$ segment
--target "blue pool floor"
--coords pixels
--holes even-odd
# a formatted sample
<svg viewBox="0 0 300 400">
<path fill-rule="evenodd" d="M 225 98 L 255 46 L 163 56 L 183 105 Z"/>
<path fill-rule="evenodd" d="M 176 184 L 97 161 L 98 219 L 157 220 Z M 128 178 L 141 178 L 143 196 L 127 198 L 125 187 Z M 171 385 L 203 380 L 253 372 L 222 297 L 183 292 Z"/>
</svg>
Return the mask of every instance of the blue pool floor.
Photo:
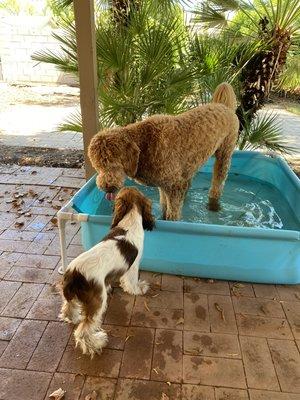
<svg viewBox="0 0 300 400">
<path fill-rule="evenodd" d="M 202 172 L 195 176 L 192 186 L 187 194 L 182 213 L 182 220 L 191 222 L 232 226 L 237 226 L 294 230 L 300 230 L 300 226 L 291 208 L 278 189 L 266 183 L 247 176 L 236 174 L 230 174 L 227 180 L 222 197 L 221 202 L 222 209 L 218 212 L 212 212 L 207 210 L 207 202 L 211 179 L 211 174 Z M 156 217 L 160 218 L 159 194 L 157 188 L 153 188 L 137 185 L 133 182 L 132 185 L 136 186 L 150 198 L 153 202 L 153 211 Z M 104 198 L 99 205 L 95 214 L 111 215 L 113 204 Z"/>
</svg>

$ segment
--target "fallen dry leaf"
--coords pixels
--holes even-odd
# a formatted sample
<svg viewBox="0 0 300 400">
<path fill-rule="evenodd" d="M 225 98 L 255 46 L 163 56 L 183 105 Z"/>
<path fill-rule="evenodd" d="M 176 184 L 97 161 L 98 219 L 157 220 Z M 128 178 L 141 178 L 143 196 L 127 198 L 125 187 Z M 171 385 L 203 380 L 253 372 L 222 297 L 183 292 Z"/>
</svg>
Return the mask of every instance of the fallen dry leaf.
<svg viewBox="0 0 300 400">
<path fill-rule="evenodd" d="M 156 294 L 150 297 L 154 298 L 160 295 L 158 294 L 160 293 Z"/>
<path fill-rule="evenodd" d="M 217 304 L 219 303 L 214 303 L 214 305 L 218 312 L 220 312 L 222 320 L 225 321 L 225 319 L 224 310 Z"/>
<path fill-rule="evenodd" d="M 57 226 L 58 222 L 58 221 L 57 217 L 54 217 L 50 220 L 53 225 Z"/>
<path fill-rule="evenodd" d="M 134 336 L 132 335 L 128 335 L 125 339 L 125 343 L 132 337 Z M 116 337 L 118 336 L 113 336 L 115 337 Z M 114 335 L 110 335 L 112 336 Z"/>
<path fill-rule="evenodd" d="M 14 226 L 17 228 L 22 228 L 20 227 L 24 226 L 24 221 L 19 221 L 15 222 Z"/>
<path fill-rule="evenodd" d="M 31 171 L 32 176 L 33 175 L 36 175 L 38 173 L 36 172 L 38 171 L 35 170 Z"/>
<path fill-rule="evenodd" d="M 61 388 L 58 389 L 51 394 L 50 393 L 49 398 L 51 398 L 55 400 L 59 400 L 63 399 L 66 392 L 66 391 Z"/>
<path fill-rule="evenodd" d="M 96 391 L 92 391 L 92 392 L 85 396 L 85 400 L 97 400 L 97 396 L 98 396 Z"/>
<path fill-rule="evenodd" d="M 299 300 L 300 300 L 300 295 L 296 293 L 294 293 L 295 297 Z"/>
<path fill-rule="evenodd" d="M 27 212 L 23 214 L 25 215 L 23 216 L 27 217 L 31 217 L 33 215 L 29 212 Z"/>
<path fill-rule="evenodd" d="M 238 283 L 235 283 L 234 282 L 233 287 L 239 288 L 243 288 L 246 286 L 244 284 L 240 283 L 236 282 Z"/>
<path fill-rule="evenodd" d="M 162 391 L 161 400 L 169 400 L 170 399 L 168 395 L 163 392 Z"/>
<path fill-rule="evenodd" d="M 214 283 L 214 279 L 208 279 L 207 282 L 210 283 Z"/>
<path fill-rule="evenodd" d="M 153 370 L 158 376 L 159 373 L 156 368 L 153 368 Z"/>
<path fill-rule="evenodd" d="M 149 312 L 151 312 L 151 311 L 146 301 L 144 301 L 144 305 L 146 310 Z"/>
<path fill-rule="evenodd" d="M 184 318 L 179 318 L 176 323 L 176 326 L 180 324 L 183 324 L 184 322 Z"/>
<path fill-rule="evenodd" d="M 166 384 L 169 386 L 171 386 L 171 382 L 167 381 Z"/>
</svg>

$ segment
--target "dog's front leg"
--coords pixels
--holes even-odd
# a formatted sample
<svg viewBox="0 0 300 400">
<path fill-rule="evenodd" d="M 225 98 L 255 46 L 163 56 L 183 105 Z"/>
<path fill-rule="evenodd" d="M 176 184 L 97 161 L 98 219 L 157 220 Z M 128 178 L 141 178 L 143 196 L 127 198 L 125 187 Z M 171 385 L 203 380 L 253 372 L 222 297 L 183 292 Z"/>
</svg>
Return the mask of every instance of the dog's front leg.
<svg viewBox="0 0 300 400">
<path fill-rule="evenodd" d="M 167 189 L 166 192 L 167 204 L 166 219 L 169 220 L 173 220 L 175 221 L 180 219 L 181 217 L 181 212 L 186 193 L 188 189 L 189 185 L 189 182 L 184 182 L 184 183 L 172 186 L 172 187 Z"/>
<path fill-rule="evenodd" d="M 134 262 L 127 272 L 122 276 L 120 280 L 120 284 L 123 290 L 128 293 L 134 295 L 141 295 L 145 294 L 148 290 L 149 286 L 148 282 L 139 280 L 138 278 L 139 270 L 139 259 Z"/>
</svg>

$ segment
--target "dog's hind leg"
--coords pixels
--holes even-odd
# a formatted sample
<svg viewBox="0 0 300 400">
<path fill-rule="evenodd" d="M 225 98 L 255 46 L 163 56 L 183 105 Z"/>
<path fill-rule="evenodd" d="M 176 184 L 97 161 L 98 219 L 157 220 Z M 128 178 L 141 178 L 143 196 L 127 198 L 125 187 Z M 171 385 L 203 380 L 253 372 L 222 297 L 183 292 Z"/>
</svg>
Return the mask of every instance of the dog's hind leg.
<svg viewBox="0 0 300 400">
<path fill-rule="evenodd" d="M 107 344 L 108 338 L 106 333 L 101 327 L 103 316 L 107 307 L 107 291 L 104 284 L 103 287 L 102 292 L 97 294 L 98 298 L 91 298 L 91 302 L 87 302 L 84 304 L 85 318 L 78 326 L 74 333 L 75 338 L 76 342 L 76 346 L 79 344 L 84 354 L 88 353 L 92 358 L 95 353 L 100 353 L 103 347 Z M 91 295 L 96 296 L 96 292 Z"/>
<path fill-rule="evenodd" d="M 216 160 L 215 161 L 211 186 L 209 193 L 208 209 L 212 211 L 220 211 L 220 197 L 222 193 L 228 173 L 230 166 L 232 154 L 234 150 L 236 144 L 236 140 L 235 136 L 233 137 L 227 137 L 215 153 Z"/>
<path fill-rule="evenodd" d="M 163 189 L 161 188 L 159 188 L 160 199 L 160 203 L 162 212 L 162 218 L 165 219 L 166 219 L 167 205 L 167 197 Z"/>
<path fill-rule="evenodd" d="M 60 319 L 65 321 L 69 323 L 77 324 L 81 322 L 83 319 L 83 317 L 81 313 L 81 308 L 79 302 L 74 299 L 69 301 L 65 300 L 64 300 L 59 317 Z"/>
</svg>

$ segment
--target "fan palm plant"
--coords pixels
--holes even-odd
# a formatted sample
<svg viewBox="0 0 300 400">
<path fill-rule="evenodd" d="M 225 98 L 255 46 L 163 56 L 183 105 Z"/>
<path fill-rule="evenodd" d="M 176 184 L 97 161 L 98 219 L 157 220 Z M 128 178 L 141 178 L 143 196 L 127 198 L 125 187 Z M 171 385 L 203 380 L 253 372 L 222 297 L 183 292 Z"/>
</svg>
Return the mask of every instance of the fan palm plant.
<svg viewBox="0 0 300 400">
<path fill-rule="evenodd" d="M 286 63 L 288 51 L 291 47 L 300 27 L 300 4 L 299 0 L 255 0 L 254 2 L 239 0 L 213 0 L 203 2 L 200 10 L 196 12 L 196 19 L 211 26 L 227 29 L 228 30 L 235 29 L 234 22 L 229 23 L 228 18 L 228 12 L 233 10 L 244 15 L 247 19 L 248 30 L 247 37 L 251 39 L 254 37 L 262 43 L 263 47 L 257 51 L 249 61 L 240 76 L 241 87 L 242 91 L 241 100 L 241 105 L 239 109 L 239 116 L 242 126 L 246 125 L 245 116 L 251 121 L 258 109 L 262 107 L 273 85 L 278 79 Z"/>
</svg>

